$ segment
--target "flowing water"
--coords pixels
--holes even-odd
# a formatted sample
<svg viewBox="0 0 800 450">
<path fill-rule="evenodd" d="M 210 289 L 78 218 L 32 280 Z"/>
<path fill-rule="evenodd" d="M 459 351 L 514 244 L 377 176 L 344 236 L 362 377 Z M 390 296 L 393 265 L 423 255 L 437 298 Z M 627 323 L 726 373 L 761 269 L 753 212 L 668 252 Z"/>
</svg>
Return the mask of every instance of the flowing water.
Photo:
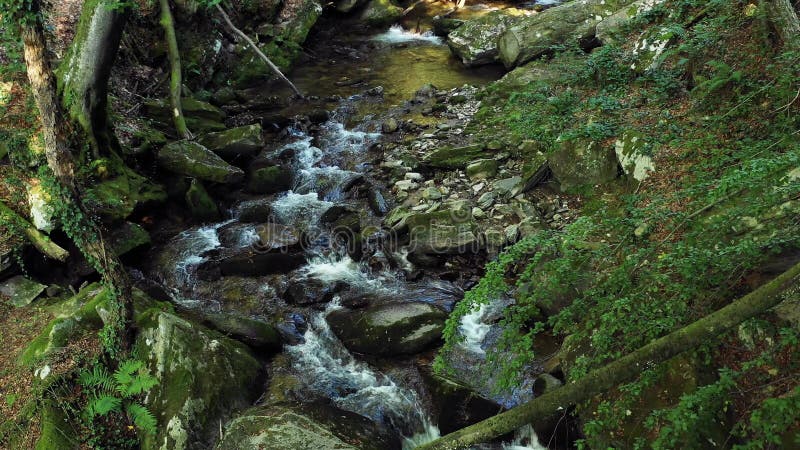
<svg viewBox="0 0 800 450">
<path fill-rule="evenodd" d="M 365 169 L 369 147 L 380 138 L 379 125 L 373 115 L 407 99 L 424 84 L 432 83 L 442 90 L 469 83 L 479 85 L 498 77 L 499 69 L 495 68 L 467 71 L 454 61 L 440 39 L 427 33 L 413 33 L 396 26 L 381 34 L 345 43 L 350 46 L 378 50 L 366 60 L 348 63 L 344 68 L 317 60 L 295 71 L 294 80 L 303 90 L 314 95 L 338 94 L 341 98 L 329 121 L 316 128 L 312 136 L 298 129 L 291 129 L 286 143 L 274 151 L 276 155 L 291 150 L 296 182 L 291 191 L 275 196 L 271 201 L 273 220 L 312 236 L 311 244 L 306 246 L 307 263 L 287 276 L 294 283 L 315 282 L 330 286 L 344 282 L 357 292 L 400 299 L 414 298 L 451 305 L 464 294 L 430 280 L 425 286 L 405 282 L 400 274 L 411 266 L 401 253 L 394 256 L 398 263 L 380 268 L 351 258 L 339 242 L 328 234 L 319 219 L 330 207 L 344 202 L 360 210 L 367 210 L 366 202 L 349 199 L 342 186 Z M 340 306 L 336 297 L 322 311 L 304 308 L 292 310 L 292 316 L 303 315 L 307 326 L 298 340 L 283 349 L 309 397 L 325 397 L 337 407 L 363 415 L 392 430 L 404 438 L 404 448 L 411 448 L 439 437 L 439 431 L 425 402 L 414 389 L 347 351 L 328 326 L 325 317 Z M 208 260 L 210 254 L 226 246 L 244 248 L 258 242 L 257 229 L 233 218 L 216 224 L 190 229 L 179 234 L 163 252 L 163 257 L 174 261 L 172 270 L 159 275 L 176 301 L 185 307 L 200 307 L 204 303 L 193 298 L 197 267 Z M 465 350 L 482 357 L 491 326 L 485 321 L 492 307 L 484 305 L 462 319 L 459 329 L 465 336 Z M 519 431 L 513 441 L 501 446 L 508 449 L 541 449 L 531 427 Z M 359 91 L 378 85 L 384 86 L 383 102 L 376 102 L 359 95 Z M 354 75 L 364 78 L 360 85 L 336 83 L 346 78 L 351 80 Z M 221 230 L 234 230 L 230 242 L 221 240 Z M 381 219 L 372 217 L 373 224 L 379 224 Z M 265 284 L 263 291 L 273 289 Z"/>
</svg>

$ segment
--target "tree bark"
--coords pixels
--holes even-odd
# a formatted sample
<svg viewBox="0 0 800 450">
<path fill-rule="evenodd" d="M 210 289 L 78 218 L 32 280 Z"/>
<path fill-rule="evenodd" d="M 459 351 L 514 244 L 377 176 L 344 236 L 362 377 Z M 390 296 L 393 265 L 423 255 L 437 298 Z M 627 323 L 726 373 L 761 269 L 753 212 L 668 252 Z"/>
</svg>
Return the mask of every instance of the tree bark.
<svg viewBox="0 0 800 450">
<path fill-rule="evenodd" d="M 767 0 L 766 3 L 769 16 L 785 45 L 795 48 L 800 47 L 800 22 L 792 4 L 791 0 Z"/>
<path fill-rule="evenodd" d="M 67 231 L 86 257 L 96 268 L 107 284 L 116 294 L 116 310 L 111 312 L 115 323 L 107 324 L 113 328 L 121 348 L 125 352 L 130 348 L 133 312 L 132 291 L 130 279 L 116 256 L 105 243 L 100 231 L 84 211 L 75 178 L 75 163 L 70 147 L 72 132 L 69 121 L 65 116 L 58 100 L 55 78 L 47 57 L 46 46 L 40 12 L 39 0 L 31 0 L 29 13 L 35 20 L 20 21 L 20 29 L 23 42 L 26 67 L 32 93 L 40 114 L 45 144 L 45 152 L 48 164 L 54 174 L 62 192 L 52 192 L 54 201 L 77 205 L 79 214 L 76 215 L 79 223 Z M 114 351 L 108 347 L 106 351 Z"/>
<path fill-rule="evenodd" d="M 184 139 L 192 139 L 192 135 L 187 126 L 183 112 L 181 100 L 182 94 L 182 70 L 181 59 L 174 24 L 174 19 L 170 9 L 169 0 L 160 0 L 160 8 L 161 10 L 160 23 L 164 30 L 166 42 L 168 46 L 168 50 L 170 67 L 170 102 L 172 109 L 172 115 L 177 134 Z"/>
<path fill-rule="evenodd" d="M 612 15 L 635 0 L 582 0 L 567 3 L 545 10 L 539 14 L 523 18 L 504 32 L 498 40 L 498 47 L 500 59 L 507 68 L 515 67 L 543 55 L 551 50 L 553 46 L 582 41 L 590 39 L 595 35 L 597 24 L 604 18 Z"/>
<path fill-rule="evenodd" d="M 226 23 L 234 32 L 248 43 L 258 55 L 262 58 L 275 74 L 287 84 L 299 98 L 305 98 L 301 92 L 280 70 L 259 48 L 248 36 L 234 25 L 227 14 L 221 6 L 217 3 L 216 7 Z"/>
<path fill-rule="evenodd" d="M 64 262 L 70 254 L 67 251 L 49 239 L 50 238 L 40 231 L 23 217 L 17 214 L 1 201 L 0 203 L 0 217 L 5 222 L 15 224 L 23 229 L 26 236 L 33 246 L 43 254 L 52 259 Z"/>
<path fill-rule="evenodd" d="M 71 118 L 82 126 L 91 146 L 95 158 L 120 150 L 108 117 L 108 83 L 127 19 L 127 9 L 113 8 L 111 0 L 91 0 L 85 2 L 78 27 L 79 32 L 74 39 L 65 58 L 57 70 L 61 99 Z"/>
<path fill-rule="evenodd" d="M 645 369 L 709 341 L 747 320 L 779 304 L 783 300 L 779 294 L 800 280 L 800 264 L 797 264 L 770 282 L 723 308 L 681 329 L 655 340 L 641 348 L 599 369 L 593 371 L 580 379 L 553 390 L 529 402 L 493 417 L 440 438 L 418 448 L 428 450 L 461 449 L 477 443 L 489 441 L 531 423 L 543 421 L 563 411 L 570 406 L 587 400 L 623 382 L 633 379 Z"/>
</svg>

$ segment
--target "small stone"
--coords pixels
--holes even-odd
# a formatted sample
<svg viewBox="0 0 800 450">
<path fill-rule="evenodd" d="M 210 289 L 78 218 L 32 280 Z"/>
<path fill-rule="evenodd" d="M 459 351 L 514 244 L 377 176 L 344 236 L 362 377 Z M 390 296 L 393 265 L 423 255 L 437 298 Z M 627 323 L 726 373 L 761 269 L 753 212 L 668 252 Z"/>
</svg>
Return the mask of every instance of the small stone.
<svg viewBox="0 0 800 450">
<path fill-rule="evenodd" d="M 491 192 L 485 192 L 478 200 L 478 206 L 483 209 L 487 209 L 491 207 L 494 203 L 495 199 L 495 194 Z"/>
<path fill-rule="evenodd" d="M 498 167 L 497 161 L 492 159 L 482 159 L 469 164 L 466 168 L 466 173 L 470 180 L 487 179 L 497 175 Z"/>
<path fill-rule="evenodd" d="M 521 177 L 516 176 L 509 178 L 499 180 L 493 183 L 493 188 L 496 194 L 506 197 L 513 197 L 518 191 L 520 187 L 521 181 Z"/>
<path fill-rule="evenodd" d="M 504 229 L 504 234 L 507 242 L 512 243 L 516 243 L 519 238 L 519 226 L 515 224 L 514 225 L 510 225 Z"/>
<path fill-rule="evenodd" d="M 472 186 L 472 189 L 475 194 L 479 193 L 485 187 L 485 183 L 479 183 Z"/>
<path fill-rule="evenodd" d="M 386 133 L 393 133 L 399 130 L 399 125 L 398 121 L 394 118 L 388 118 L 383 122 L 381 127 L 383 132 Z"/>
<path fill-rule="evenodd" d="M 404 175 L 404 176 L 406 180 L 419 181 L 423 180 L 423 176 L 419 173 L 413 172 L 409 172 Z"/>
<path fill-rule="evenodd" d="M 433 187 L 430 187 L 425 189 L 422 193 L 422 197 L 428 200 L 437 201 L 435 200 L 440 200 L 442 197 L 442 193 L 437 188 Z"/>
<path fill-rule="evenodd" d="M 478 219 L 484 218 L 486 215 L 484 211 L 481 208 L 477 207 L 473 207 L 472 212 L 472 216 Z"/>
<path fill-rule="evenodd" d="M 409 180 L 399 180 L 401 181 L 397 181 L 394 185 L 397 190 L 402 192 L 403 191 L 407 191 L 412 189 L 416 189 L 419 185 L 413 181 Z"/>
</svg>

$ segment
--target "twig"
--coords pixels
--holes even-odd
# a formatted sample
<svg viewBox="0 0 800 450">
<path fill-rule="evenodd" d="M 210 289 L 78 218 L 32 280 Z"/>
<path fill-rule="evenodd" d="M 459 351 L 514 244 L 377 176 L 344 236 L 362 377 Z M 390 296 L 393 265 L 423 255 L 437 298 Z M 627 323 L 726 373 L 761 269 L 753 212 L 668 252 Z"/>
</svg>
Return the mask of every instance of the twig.
<svg viewBox="0 0 800 450">
<path fill-rule="evenodd" d="M 302 93 L 258 47 L 252 39 L 234 25 L 227 14 L 221 6 L 217 3 L 216 7 L 226 23 L 235 33 L 246 41 L 262 59 L 263 59 L 276 75 L 289 85 L 296 95 L 302 99 L 304 97 Z"/>
</svg>

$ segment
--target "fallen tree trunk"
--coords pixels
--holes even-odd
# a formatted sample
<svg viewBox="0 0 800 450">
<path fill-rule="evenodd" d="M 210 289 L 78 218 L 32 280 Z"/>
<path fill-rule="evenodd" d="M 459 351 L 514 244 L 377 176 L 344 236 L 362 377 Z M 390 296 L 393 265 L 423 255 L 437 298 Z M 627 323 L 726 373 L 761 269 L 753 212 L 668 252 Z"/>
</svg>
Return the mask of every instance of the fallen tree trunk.
<svg viewBox="0 0 800 450">
<path fill-rule="evenodd" d="M 4 222 L 15 224 L 22 229 L 26 237 L 36 249 L 49 258 L 63 262 L 66 261 L 69 254 L 66 250 L 56 244 L 27 220 L 15 212 L 2 202 L 0 202 L 0 217 Z"/>
<path fill-rule="evenodd" d="M 800 22 L 792 4 L 791 0 L 767 0 L 766 3 L 769 16 L 785 45 L 797 48 L 800 47 Z"/>
<path fill-rule="evenodd" d="M 112 151 L 119 151 L 119 145 L 108 118 L 108 82 L 127 19 L 127 9 L 113 6 L 117 1 L 105 0 L 86 1 L 77 28 L 78 32 L 70 46 L 66 56 L 58 68 L 59 92 L 64 106 L 69 113 L 70 118 L 81 125 L 89 141 L 95 158 Z"/>
<path fill-rule="evenodd" d="M 552 50 L 553 46 L 576 43 L 592 39 L 595 35 L 596 27 L 603 19 L 612 15 L 633 2 L 633 0 L 583 0 L 566 3 L 546 10 L 539 14 L 523 18 L 504 32 L 499 39 L 498 44 L 500 59 L 507 68 L 518 66 Z"/>
<path fill-rule="evenodd" d="M 160 7 L 161 11 L 160 24 L 163 27 L 168 48 L 168 55 L 170 67 L 170 103 L 172 110 L 172 116 L 176 131 L 179 136 L 185 139 L 192 139 L 192 135 L 187 126 L 182 108 L 181 93 L 182 95 L 182 68 L 180 54 L 174 24 L 174 19 L 171 12 L 169 4 L 169 0 L 160 0 Z"/>
<path fill-rule="evenodd" d="M 592 371 L 580 379 L 548 392 L 536 399 L 493 417 L 440 438 L 418 448 L 428 450 L 459 449 L 500 437 L 525 425 L 546 420 L 573 405 L 580 403 L 639 375 L 645 369 L 709 341 L 743 322 L 775 306 L 783 300 L 779 294 L 800 280 L 800 262 L 770 282 L 723 308 L 687 326 L 658 339 L 623 357 L 599 369 Z"/>
<path fill-rule="evenodd" d="M 301 92 L 280 70 L 259 48 L 255 42 L 248 36 L 234 25 L 227 14 L 221 6 L 217 3 L 216 7 L 226 23 L 234 32 L 248 43 L 253 49 L 265 62 L 277 76 L 285 82 L 299 98 L 305 98 Z"/>
<path fill-rule="evenodd" d="M 102 277 L 109 288 L 115 294 L 114 309 L 110 311 L 107 325 L 113 333 L 104 342 L 106 352 L 112 354 L 121 349 L 124 353 L 129 350 L 132 339 L 132 324 L 133 314 L 132 285 L 127 273 L 117 257 L 103 239 L 102 234 L 85 211 L 75 178 L 75 162 L 70 147 L 73 138 L 70 123 L 59 102 L 56 87 L 56 81 L 48 59 L 39 1 L 31 0 L 27 11 L 19 12 L 25 16 L 19 21 L 27 73 L 33 97 L 39 111 L 45 146 L 46 158 L 59 186 L 58 192 L 50 192 L 54 197 L 54 202 L 60 202 L 64 205 L 75 205 L 78 210 L 72 217 L 76 220 L 67 231 L 71 238 Z"/>
</svg>

